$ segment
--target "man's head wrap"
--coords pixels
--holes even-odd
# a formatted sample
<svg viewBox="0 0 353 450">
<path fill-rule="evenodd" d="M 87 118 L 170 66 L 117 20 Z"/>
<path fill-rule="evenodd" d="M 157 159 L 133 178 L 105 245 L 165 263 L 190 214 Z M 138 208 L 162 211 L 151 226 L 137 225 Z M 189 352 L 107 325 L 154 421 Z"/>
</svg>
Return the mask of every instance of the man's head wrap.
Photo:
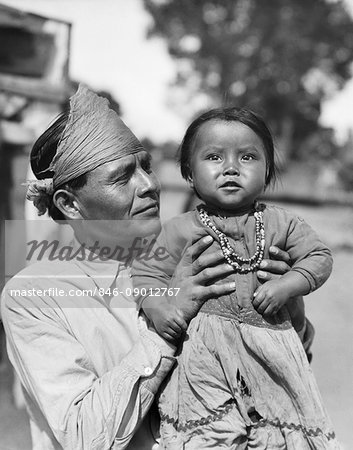
<svg viewBox="0 0 353 450">
<path fill-rule="evenodd" d="M 77 92 L 70 99 L 70 111 L 68 120 L 60 141 L 55 155 L 49 167 L 45 170 L 53 171 L 53 178 L 47 178 L 40 180 L 32 180 L 28 182 L 27 199 L 32 201 L 37 208 L 39 216 L 45 213 L 50 203 L 50 199 L 56 188 L 84 174 L 93 170 L 103 164 L 143 150 L 142 145 L 120 118 L 109 106 L 108 100 L 99 96 L 80 84 Z"/>
</svg>

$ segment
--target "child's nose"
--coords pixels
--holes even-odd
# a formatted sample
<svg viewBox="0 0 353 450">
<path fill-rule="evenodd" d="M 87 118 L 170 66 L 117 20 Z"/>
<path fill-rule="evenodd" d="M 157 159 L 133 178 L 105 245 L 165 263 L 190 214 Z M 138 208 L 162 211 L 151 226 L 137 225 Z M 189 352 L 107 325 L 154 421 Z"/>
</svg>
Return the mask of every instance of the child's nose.
<svg viewBox="0 0 353 450">
<path fill-rule="evenodd" d="M 223 175 L 234 175 L 238 176 L 240 173 L 238 168 L 234 162 L 229 162 L 231 163 L 226 164 L 224 168 Z"/>
</svg>

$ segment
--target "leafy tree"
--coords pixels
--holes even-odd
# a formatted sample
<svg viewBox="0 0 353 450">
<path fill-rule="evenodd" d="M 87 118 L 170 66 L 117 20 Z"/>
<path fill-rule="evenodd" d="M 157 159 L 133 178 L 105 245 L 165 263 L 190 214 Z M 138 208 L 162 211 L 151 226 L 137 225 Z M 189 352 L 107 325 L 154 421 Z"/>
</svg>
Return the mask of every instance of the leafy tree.
<svg viewBox="0 0 353 450">
<path fill-rule="evenodd" d="M 165 37 L 171 55 L 179 61 L 176 85 L 188 88 L 192 95 L 199 93 L 206 95 L 211 105 L 232 104 L 251 107 L 265 116 L 274 132 L 288 152 L 289 158 L 301 157 L 297 150 L 304 141 L 321 128 L 318 123 L 322 100 L 343 86 L 351 76 L 350 68 L 353 57 L 353 22 L 341 1 L 307 0 L 144 0 L 145 7 L 155 20 L 148 34 Z"/>
</svg>

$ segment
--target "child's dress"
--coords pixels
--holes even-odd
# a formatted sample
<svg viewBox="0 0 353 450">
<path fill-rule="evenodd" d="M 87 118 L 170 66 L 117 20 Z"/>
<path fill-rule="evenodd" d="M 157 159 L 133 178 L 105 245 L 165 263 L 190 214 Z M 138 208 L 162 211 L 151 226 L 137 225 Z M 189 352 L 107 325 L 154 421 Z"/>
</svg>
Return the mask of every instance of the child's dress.
<svg viewBox="0 0 353 450">
<path fill-rule="evenodd" d="M 177 359 L 177 364 L 162 389 L 159 401 L 162 447 L 169 450 L 180 449 L 289 449 L 294 450 L 317 449 L 338 449 L 339 445 L 323 406 L 316 382 L 297 334 L 292 327 L 287 310 L 283 308 L 271 321 L 265 320 L 252 306 L 253 293 L 259 284 L 255 273 L 241 274 L 235 273 L 229 277 L 236 281 L 236 291 L 232 294 L 209 300 L 204 304 L 199 313 L 191 322 Z M 262 205 L 266 244 L 264 257 L 269 258 L 268 249 L 273 244 L 290 253 L 292 269 L 302 273 L 308 280 L 312 290 L 318 288 L 328 277 L 331 271 L 332 261 L 330 252 L 313 231 L 303 220 L 278 207 Z M 157 258 L 138 262 L 133 269 L 135 286 L 147 288 L 167 287 L 182 254 L 204 227 L 196 210 L 177 217 L 166 223 L 155 246 L 168 248 L 169 257 L 161 261 Z M 220 218 L 215 212 L 203 206 L 218 229 L 227 235 L 233 248 L 240 255 L 248 259 L 255 251 L 255 221 L 253 212 L 237 217 Z M 207 251 L 212 252 L 220 246 L 216 240 Z M 211 229 L 206 230 L 216 238 Z"/>
</svg>

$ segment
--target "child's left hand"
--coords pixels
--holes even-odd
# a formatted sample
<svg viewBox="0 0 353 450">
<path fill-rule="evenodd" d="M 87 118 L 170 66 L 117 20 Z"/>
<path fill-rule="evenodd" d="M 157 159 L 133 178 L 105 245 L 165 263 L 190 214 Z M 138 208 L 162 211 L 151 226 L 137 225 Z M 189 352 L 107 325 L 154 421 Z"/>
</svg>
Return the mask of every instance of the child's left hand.
<svg viewBox="0 0 353 450">
<path fill-rule="evenodd" d="M 281 283 L 281 279 L 269 281 L 262 285 L 255 291 L 253 301 L 254 308 L 261 314 L 267 316 L 273 315 L 277 313 L 286 303 L 289 299 L 288 294 L 285 283 Z"/>
</svg>

